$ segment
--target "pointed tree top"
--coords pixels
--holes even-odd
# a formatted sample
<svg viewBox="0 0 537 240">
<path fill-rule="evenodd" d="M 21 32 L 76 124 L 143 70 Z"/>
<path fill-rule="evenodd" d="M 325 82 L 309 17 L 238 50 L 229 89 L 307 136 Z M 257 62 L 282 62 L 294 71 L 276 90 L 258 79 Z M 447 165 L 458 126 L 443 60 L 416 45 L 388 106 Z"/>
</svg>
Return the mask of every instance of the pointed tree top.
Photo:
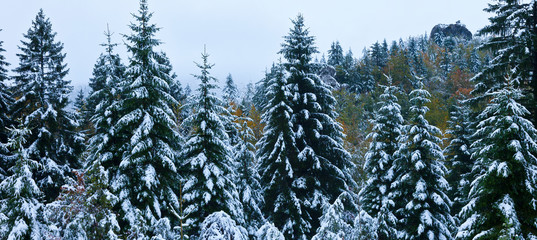
<svg viewBox="0 0 537 240">
<path fill-rule="evenodd" d="M 117 46 L 119 44 L 115 43 L 112 43 L 111 36 L 112 38 L 113 32 L 111 32 L 109 28 L 109 24 L 107 22 L 107 29 L 104 33 L 105 37 L 106 35 L 107 42 L 105 43 L 100 44 L 101 46 L 106 47 L 106 52 L 110 55 L 112 55 L 113 49 L 113 47 Z"/>
<path fill-rule="evenodd" d="M 278 53 L 283 54 L 284 58 L 289 62 L 285 67 L 290 68 L 290 64 L 298 64 L 304 67 L 309 67 L 307 66 L 313 59 L 312 55 L 319 52 L 315 46 L 315 37 L 309 35 L 309 29 L 305 27 L 304 23 L 304 19 L 302 14 L 298 14 L 296 20 L 291 20 L 294 25 L 287 36 L 284 36 L 284 43 L 281 44 L 282 48 Z"/>
</svg>

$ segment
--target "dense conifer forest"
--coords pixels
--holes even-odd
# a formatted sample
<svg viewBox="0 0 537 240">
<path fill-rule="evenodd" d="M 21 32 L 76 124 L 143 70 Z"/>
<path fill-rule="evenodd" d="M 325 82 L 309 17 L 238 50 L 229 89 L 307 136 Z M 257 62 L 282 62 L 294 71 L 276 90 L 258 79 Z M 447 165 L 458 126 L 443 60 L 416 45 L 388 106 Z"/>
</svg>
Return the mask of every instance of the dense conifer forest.
<svg viewBox="0 0 537 240">
<path fill-rule="evenodd" d="M 0 239 L 159 239 L 224 240 L 261 239 L 265 240 L 416 239 L 500 239 L 537 240 L 537 1 L 495 0 L 484 10 L 492 14 L 488 25 L 473 35 L 461 22 L 435 26 L 429 34 L 402 37 L 393 43 L 381 39 L 355 54 L 337 40 L 332 43 L 328 52 L 319 52 L 315 37 L 309 32 L 307 17 L 299 14 L 289 22 L 289 31 L 282 39 L 279 56 L 261 79 L 240 92 L 231 74 L 225 79 L 216 79 L 211 72 L 214 65 L 209 51 L 204 49 L 195 61 L 199 71 L 191 74 L 199 85 L 191 88 L 180 82 L 166 53 L 160 50 L 159 28 L 147 0 L 140 0 L 138 11 L 132 14 L 129 32 L 117 37 L 107 28 L 102 38 L 102 52 L 94 64 L 88 92 L 81 91 L 71 100 L 74 89 L 67 77 L 69 70 L 64 47 L 45 12 L 40 10 L 21 39 L 17 54 L 19 62 L 7 62 L 0 31 Z M 117 52 L 118 43 L 124 43 L 128 51 L 126 56 Z"/>
</svg>

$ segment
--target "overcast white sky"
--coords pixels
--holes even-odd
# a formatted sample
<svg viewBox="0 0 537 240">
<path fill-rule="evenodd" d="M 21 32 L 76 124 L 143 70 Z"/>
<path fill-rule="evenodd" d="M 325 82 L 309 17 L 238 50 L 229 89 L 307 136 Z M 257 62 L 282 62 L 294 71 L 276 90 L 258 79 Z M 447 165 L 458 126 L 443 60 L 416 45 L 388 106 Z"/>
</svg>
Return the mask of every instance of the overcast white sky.
<svg viewBox="0 0 537 240">
<path fill-rule="evenodd" d="M 351 48 L 356 56 L 361 56 L 362 49 L 384 39 L 390 41 L 431 32 L 431 28 L 438 23 L 454 23 L 459 19 L 473 33 L 487 24 L 489 14 L 482 11 L 489 1 L 485 0 L 333 0 L 226 0 L 149 0 L 149 9 L 154 12 L 152 20 L 161 29 L 156 36 L 164 42 L 160 48 L 167 53 L 181 82 L 196 87 L 191 74 L 199 72 L 192 61 L 199 61 L 205 43 L 211 56 L 209 60 L 216 64 L 212 73 L 222 82 L 227 74 L 231 73 L 241 88 L 248 82 L 255 82 L 263 77 L 265 69 L 277 60 L 281 42 L 291 26 L 290 18 L 295 18 L 298 12 L 303 14 L 311 34 L 317 37 L 317 46 L 321 52 L 327 52 L 332 41 L 339 40 L 345 51 Z M 128 23 L 133 20 L 130 13 L 136 12 L 139 6 L 137 0 L 0 0 L 0 30 L 0 40 L 4 41 L 5 54 L 13 69 L 18 63 L 18 45 L 29 28 L 39 9 L 43 8 L 57 34 L 56 40 L 63 42 L 70 73 L 68 77 L 76 88 L 87 87 L 94 63 L 103 49 L 99 44 L 105 41 L 103 33 L 108 23 L 114 35 L 113 41 L 123 43 L 122 34 L 129 34 Z M 126 48 L 122 45 L 117 49 L 122 55 L 123 60 L 127 60 Z"/>
</svg>

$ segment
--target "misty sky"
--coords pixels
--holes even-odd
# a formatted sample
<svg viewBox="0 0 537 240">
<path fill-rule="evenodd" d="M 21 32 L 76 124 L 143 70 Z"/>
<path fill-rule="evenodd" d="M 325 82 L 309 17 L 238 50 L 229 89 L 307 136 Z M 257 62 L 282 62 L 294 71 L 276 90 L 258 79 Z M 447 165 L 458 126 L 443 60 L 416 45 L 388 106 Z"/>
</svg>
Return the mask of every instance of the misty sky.
<svg viewBox="0 0 537 240">
<path fill-rule="evenodd" d="M 149 0 L 149 8 L 154 14 L 151 21 L 161 28 L 156 37 L 164 42 L 159 48 L 167 53 L 182 84 L 190 84 L 194 89 L 197 84 L 191 75 L 199 72 L 192 61 L 200 61 L 200 55 L 205 44 L 210 55 L 209 61 L 215 64 L 212 73 L 222 83 L 229 72 L 241 88 L 248 82 L 255 82 L 262 78 L 266 69 L 277 59 L 283 36 L 287 34 L 291 24 L 290 20 L 300 12 L 304 15 L 306 25 L 317 39 L 316 45 L 323 54 L 329 49 L 331 42 L 338 39 L 346 52 L 350 47 L 356 56 L 361 56 L 363 48 L 383 39 L 391 41 L 427 33 L 438 23 L 454 23 L 459 19 L 473 33 L 487 24 L 489 14 L 482 11 L 489 1 L 483 0 L 378 0 L 371 1 L 353 0 L 333 0 L 329 1 L 307 0 L 196 0 L 192 1 L 162 0 Z M 77 92 L 81 87 L 89 88 L 87 84 L 95 61 L 104 48 L 99 45 L 105 41 L 104 32 L 108 23 L 113 34 L 113 41 L 123 43 L 122 34 L 129 34 L 128 23 L 134 20 L 129 13 L 137 12 L 139 6 L 137 0 L 1 0 L 0 9 L 0 38 L 4 43 L 5 55 L 13 70 L 19 63 L 15 54 L 20 52 L 17 47 L 30 26 L 39 9 L 43 8 L 46 16 L 50 18 L 53 28 L 57 33 L 56 39 L 64 43 L 66 59 L 70 72 L 67 78 L 71 80 Z M 122 44 L 117 49 L 126 63 L 128 55 Z"/>
</svg>

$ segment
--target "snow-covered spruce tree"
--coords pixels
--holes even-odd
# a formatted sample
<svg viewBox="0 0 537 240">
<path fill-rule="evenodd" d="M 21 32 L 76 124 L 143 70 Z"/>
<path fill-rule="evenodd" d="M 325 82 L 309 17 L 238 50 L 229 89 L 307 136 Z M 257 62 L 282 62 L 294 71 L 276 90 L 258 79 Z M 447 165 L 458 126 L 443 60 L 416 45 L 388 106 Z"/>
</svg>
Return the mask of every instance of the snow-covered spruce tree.
<svg viewBox="0 0 537 240">
<path fill-rule="evenodd" d="M 118 82 L 124 77 L 125 67 L 121 62 L 120 56 L 114 52 L 114 47 L 118 45 L 112 42 L 112 34 L 108 28 L 105 34 L 107 42 L 100 45 L 105 47 L 105 52 L 101 53 L 96 62 L 93 68 L 92 77 L 90 80 L 89 85 L 91 89 L 88 96 L 87 103 L 87 108 L 93 117 L 96 112 L 99 104 L 104 104 L 106 107 L 112 104 L 106 102 L 117 98 L 118 93 L 111 91 L 116 90 Z M 102 105 L 100 111 L 103 107 Z"/>
<path fill-rule="evenodd" d="M 471 147 L 477 150 L 471 154 L 475 162 L 472 173 L 475 177 L 470 186 L 469 202 L 463 208 L 460 214 L 463 218 L 457 234 L 457 239 L 537 239 L 537 192 L 535 188 L 537 184 L 537 131 L 529 120 L 524 117 L 530 115 L 527 109 L 516 101 L 521 98 L 521 91 L 512 85 L 519 85 L 509 78 L 505 87 L 489 94 L 493 98 L 479 117 L 483 120 L 477 125 L 478 129 L 473 136 L 475 140 Z"/>
<path fill-rule="evenodd" d="M 450 229 L 454 225 L 454 221 L 450 214 L 450 206 L 451 202 L 447 195 L 449 186 L 444 177 L 447 170 L 443 164 L 444 158 L 440 145 L 441 141 L 439 137 L 443 133 L 437 128 L 429 124 L 425 118 L 428 108 L 424 105 L 429 101 L 430 93 L 424 89 L 421 80 L 417 80 L 417 88 L 410 93 L 410 116 L 409 123 L 402 128 L 404 133 L 402 142 L 393 166 L 396 178 L 391 187 L 395 202 L 396 216 L 399 220 L 397 227 L 399 239 L 452 239 Z"/>
<path fill-rule="evenodd" d="M 268 101 L 262 117 L 262 122 L 266 125 L 264 129 L 262 137 L 257 144 L 258 149 L 256 153 L 257 157 L 260 162 L 259 172 L 260 172 L 263 191 L 264 205 L 263 209 L 268 221 L 273 222 L 284 232 L 291 236 L 294 228 L 307 223 L 299 219 L 293 219 L 300 216 L 302 206 L 295 192 L 295 188 L 292 184 L 295 172 L 292 163 L 297 163 L 298 150 L 295 144 L 295 136 L 292 127 L 291 119 L 292 111 L 290 104 L 291 97 L 287 80 L 283 67 L 279 65 L 274 77 L 268 81 L 268 88 L 266 94 Z M 300 237 L 296 234 L 296 238 Z"/>
<path fill-rule="evenodd" d="M 449 144 L 444 150 L 444 154 L 447 162 L 449 171 L 446 178 L 451 187 L 448 193 L 448 195 L 453 202 L 451 209 L 451 213 L 458 225 L 458 219 L 456 216 L 460 211 L 463 206 L 467 204 L 470 182 L 474 180 L 471 176 L 471 171 L 473 166 L 473 162 L 470 151 L 471 140 L 470 138 L 473 133 L 470 120 L 471 112 L 468 105 L 461 99 L 453 108 L 450 115 L 450 119 L 448 122 L 448 129 L 446 133 Z"/>
<path fill-rule="evenodd" d="M 502 88 L 503 78 L 506 69 L 511 67 L 513 78 L 520 79 L 519 83 L 523 91 L 527 91 L 520 100 L 532 114 L 528 117 L 535 124 L 537 124 L 537 32 L 536 23 L 537 25 L 537 1 L 499 0 L 489 4 L 485 11 L 494 15 L 489 18 L 490 24 L 479 31 L 479 35 L 485 36 L 489 36 L 480 49 L 492 52 L 492 60 L 484 69 L 472 79 L 476 84 L 473 93 L 476 98 L 473 100 L 478 100 L 485 96 L 484 94 L 490 90 L 495 91 Z"/>
<path fill-rule="evenodd" d="M 237 104 L 238 96 L 239 98 L 239 93 L 236 85 L 234 82 L 231 74 L 227 74 L 229 75 L 226 78 L 226 80 L 224 88 L 222 89 L 223 93 L 222 98 L 225 104 L 229 104 L 233 102 L 233 103 Z"/>
<path fill-rule="evenodd" d="M 95 238 L 101 238 L 114 239 L 114 235 L 119 233 L 119 228 L 114 210 L 117 210 L 118 196 L 113 194 L 112 191 L 117 193 L 118 189 L 112 189 L 111 180 L 116 180 L 119 176 L 119 168 L 122 157 L 120 149 L 127 140 L 127 136 L 119 134 L 113 129 L 119 119 L 120 115 L 121 105 L 120 101 L 122 98 L 121 88 L 126 82 L 124 78 L 125 67 L 121 63 L 119 56 L 113 52 L 113 48 L 116 44 L 111 43 L 111 34 L 108 30 L 105 34 L 107 38 L 107 44 L 102 44 L 106 49 L 105 53 L 101 54 L 95 65 L 90 86 L 93 82 L 92 91 L 88 98 L 88 107 L 93 109 L 92 123 L 94 130 L 93 136 L 90 138 L 87 157 L 86 176 L 86 196 L 85 200 L 89 206 L 98 206 L 97 211 L 91 217 L 100 224 L 91 226 L 91 231 Z M 93 103 L 94 107 L 90 107 Z"/>
<path fill-rule="evenodd" d="M 239 134 L 239 130 L 241 127 L 239 123 L 241 116 L 238 104 L 238 90 L 237 88 L 230 73 L 226 78 L 226 81 L 223 89 L 222 90 L 222 96 L 223 104 L 227 109 L 229 114 L 228 117 L 227 124 L 225 124 L 226 130 L 228 134 L 231 146 L 235 147 L 241 140 Z"/>
<path fill-rule="evenodd" d="M 285 240 L 284 236 L 283 235 L 279 230 L 279 229 L 275 227 L 273 223 L 269 222 L 265 222 L 265 224 L 258 229 L 256 233 L 256 240 Z"/>
<path fill-rule="evenodd" d="M 337 68 L 337 66 L 341 66 L 343 64 L 344 60 L 343 50 L 338 40 L 337 42 L 332 42 L 330 50 L 328 52 L 328 59 L 327 64 Z"/>
<path fill-rule="evenodd" d="M 7 158 L 8 150 L 5 144 L 8 140 L 9 134 L 6 128 L 11 125 L 12 119 L 8 116 L 8 112 L 10 107 L 13 102 L 12 96 L 4 82 L 8 80 L 7 70 L 6 67 L 10 65 L 5 60 L 3 53 L 5 51 L 2 47 L 4 41 L 0 41 L 0 181 L 2 181 L 6 175 L 8 167 L 8 162 Z"/>
<path fill-rule="evenodd" d="M 354 218 L 359 214 L 359 208 L 356 204 L 358 201 L 350 192 L 343 192 L 331 205 L 325 206 L 324 214 L 320 219 L 320 226 L 311 240 L 329 240 L 352 239 L 354 228 Z"/>
<path fill-rule="evenodd" d="M 401 106 L 397 103 L 398 99 L 395 95 L 399 89 L 394 86 L 383 86 L 384 92 L 380 96 L 379 108 L 375 115 L 373 130 L 368 136 L 371 140 L 370 146 L 365 156 L 364 170 L 368 176 L 367 181 L 364 187 L 360 192 L 360 204 L 363 210 L 378 220 L 378 239 L 394 239 L 396 236 L 396 225 L 397 219 L 394 213 L 394 202 L 391 185 L 395 178 L 393 166 L 395 157 L 395 153 L 399 148 L 399 143 L 401 132 L 403 125 L 403 118 L 401 114 Z"/>
<path fill-rule="evenodd" d="M 113 53 L 113 45 L 110 40 L 111 35 L 109 31 L 106 33 L 108 44 L 103 44 L 106 48 L 106 52 L 101 54 L 94 68 L 94 76 L 91 85 L 99 81 L 100 87 L 96 88 L 94 84 L 86 103 L 94 102 L 93 115 L 91 119 L 94 131 L 89 141 L 85 172 L 77 172 L 77 181 L 72 181 L 63 187 L 60 196 L 52 203 L 46 206 L 47 219 L 57 227 L 58 231 L 53 234 L 58 237 L 69 239 L 117 239 L 120 231 L 117 215 L 114 208 L 118 202 L 118 197 L 111 192 L 110 179 L 117 178 L 121 156 L 119 150 L 122 145 L 127 141 L 125 136 L 120 136 L 111 129 L 117 123 L 119 115 L 121 93 L 119 84 L 123 81 L 124 67 L 119 60 L 119 56 Z"/>
<path fill-rule="evenodd" d="M 121 92 L 127 82 L 124 78 L 125 67 L 121 62 L 119 55 L 115 54 L 113 49 L 117 44 L 112 43 L 111 38 L 112 34 L 108 31 L 104 33 L 107 38 L 107 42 L 100 45 L 105 47 L 105 52 L 100 55 L 93 69 L 93 76 L 90 80 L 91 91 L 88 97 L 88 110 L 93 114 L 91 119 L 94 130 L 94 132 L 89 141 L 87 166 L 90 170 L 97 161 L 109 173 L 108 180 L 117 173 L 122 156 L 119 150 L 127 140 L 126 136 L 120 136 L 117 132 L 112 129 L 116 124 L 119 119 L 120 111 L 122 107 L 120 102 L 125 94 Z"/>
<path fill-rule="evenodd" d="M 25 126 L 21 125 L 17 128 L 10 129 L 11 135 L 6 146 L 14 153 L 8 159 L 13 162 L 13 165 L 9 170 L 9 176 L 0 183 L 0 196 L 4 196 L 0 201 L 0 236 L 4 239 L 28 239 L 37 240 L 46 238 L 45 225 L 41 214 L 43 205 L 40 200 L 43 194 L 33 178 L 33 171 L 40 166 L 39 162 L 30 159 L 27 150 L 24 146 L 27 137 L 31 131 Z"/>
<path fill-rule="evenodd" d="M 131 55 L 124 80 L 120 84 L 121 88 L 120 92 L 122 98 L 118 104 L 120 118 L 111 130 L 120 138 L 126 139 L 118 151 L 121 155 L 118 174 L 111 179 L 112 193 L 119 197 L 119 221 L 122 233 L 125 238 L 159 238 L 168 239 L 173 238 L 172 226 L 177 226 L 179 220 L 175 214 L 179 206 L 178 197 L 177 198 L 179 177 L 176 167 L 177 163 L 178 136 L 175 116 L 171 106 L 178 103 L 170 94 L 171 78 L 169 74 L 169 66 L 159 63 L 163 55 L 153 49 L 161 43 L 154 36 L 158 29 L 155 25 L 149 22 L 152 15 L 149 11 L 146 0 L 141 0 L 138 14 L 132 14 L 136 21 L 129 26 L 133 33 L 126 36 L 127 48 Z"/>
<path fill-rule="evenodd" d="M 237 240 L 245 240 L 249 239 L 246 232 L 248 231 L 241 226 L 236 224 L 236 223 L 228 214 L 223 211 L 220 211 L 209 214 L 202 223 L 201 228 L 201 232 L 198 239 L 201 240 L 226 240 L 230 239 Z"/>
<path fill-rule="evenodd" d="M 322 214 L 322 206 L 334 201 L 341 193 L 351 187 L 355 187 L 347 170 L 351 168 L 350 155 L 343 147 L 343 129 L 335 120 L 337 114 L 334 110 L 335 100 L 329 88 L 314 71 L 316 65 L 312 62 L 313 54 L 318 51 L 314 45 L 314 37 L 309 35 L 309 30 L 305 27 L 302 15 L 298 15 L 288 36 L 285 36 L 280 52 L 286 60 L 283 64 L 288 74 L 287 83 L 289 87 L 291 99 L 290 104 L 292 111 L 290 118 L 297 152 L 291 152 L 290 163 L 290 169 L 293 173 L 290 184 L 293 196 L 288 201 L 292 201 L 297 213 L 278 220 L 277 213 L 269 213 L 277 226 L 281 229 L 286 237 L 292 239 L 300 239 L 311 238 L 319 226 L 319 218 Z M 272 205 L 277 211 L 280 207 L 288 208 L 284 206 Z"/>
<path fill-rule="evenodd" d="M 240 201 L 243 207 L 242 211 L 244 215 L 244 226 L 247 230 L 251 239 L 259 227 L 263 224 L 264 218 L 261 209 L 263 198 L 261 190 L 260 178 L 255 157 L 255 148 L 252 142 L 254 141 L 253 130 L 247 125 L 252 119 L 246 118 L 239 120 L 241 127 L 238 132 L 240 138 L 238 143 L 234 147 L 234 156 L 236 167 L 237 178 L 236 183 Z"/>
<path fill-rule="evenodd" d="M 90 117 L 91 122 L 89 129 L 86 133 L 87 137 L 92 138 L 96 133 L 96 119 L 100 119 L 104 117 L 104 113 L 106 110 L 111 111 L 109 108 L 114 100 L 118 100 L 120 96 L 118 83 L 125 77 L 125 66 L 121 63 L 121 59 L 118 54 L 114 53 L 114 47 L 118 45 L 112 42 L 112 34 L 109 28 L 103 33 L 106 37 L 106 42 L 101 44 L 106 50 L 100 54 L 93 68 L 92 76 L 89 83 L 90 89 L 86 102 L 86 114 Z M 116 116 L 110 112 L 107 115 L 108 126 L 101 126 L 101 128 L 105 128 L 107 132 L 110 128 L 111 116 Z"/>
<path fill-rule="evenodd" d="M 232 157 L 232 153 L 225 127 L 227 123 L 229 114 L 213 91 L 217 86 L 212 82 L 217 80 L 210 75 L 209 71 L 213 65 L 208 63 L 208 54 L 204 52 L 202 56 L 202 63 L 197 65 L 201 70 L 201 75 L 193 75 L 201 82 L 196 94 L 190 102 L 191 106 L 185 106 L 193 109 L 194 114 L 185 119 L 183 124 L 192 130 L 185 143 L 181 155 L 182 162 L 180 171 L 184 182 L 183 193 L 185 212 L 188 216 L 186 223 L 188 235 L 195 236 L 199 234 L 202 221 L 211 213 L 223 211 L 231 215 L 234 220 L 240 225 L 244 224 L 242 213 L 242 208 L 239 198 L 237 188 L 234 182 L 234 163 Z"/>
<path fill-rule="evenodd" d="M 24 36 L 26 40 L 21 41 L 22 46 L 18 46 L 22 53 L 17 54 L 20 60 L 18 67 L 14 70 L 17 74 L 14 78 L 14 95 L 16 99 L 12 109 L 13 118 L 21 118 L 23 123 L 34 131 L 27 137 L 27 145 L 29 157 L 39 162 L 43 167 L 36 170 L 33 176 L 38 185 L 45 195 L 44 202 L 50 202 L 58 196 L 60 188 L 71 174 L 71 169 L 81 167 L 78 157 L 84 149 L 84 139 L 82 135 L 76 132 L 77 123 L 74 114 L 68 110 L 69 95 L 72 90 L 69 80 L 64 79 L 69 70 L 64 62 L 63 44 L 54 40 L 56 34 L 52 30 L 52 25 L 41 9 L 32 23 L 32 26 Z"/>
</svg>

